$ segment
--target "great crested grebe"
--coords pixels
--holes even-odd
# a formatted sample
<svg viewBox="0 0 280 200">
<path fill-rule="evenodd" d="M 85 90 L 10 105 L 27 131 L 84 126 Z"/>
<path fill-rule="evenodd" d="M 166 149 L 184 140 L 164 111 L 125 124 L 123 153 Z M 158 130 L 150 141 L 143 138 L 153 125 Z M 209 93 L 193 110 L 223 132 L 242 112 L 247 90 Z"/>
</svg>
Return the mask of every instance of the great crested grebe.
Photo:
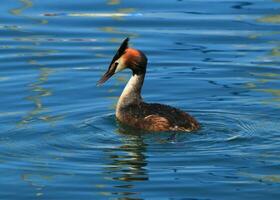
<svg viewBox="0 0 280 200">
<path fill-rule="evenodd" d="M 171 106 L 154 103 L 149 104 L 144 102 L 141 96 L 141 89 L 144 81 L 147 63 L 147 58 L 144 53 L 138 50 L 128 47 L 129 38 L 126 38 L 121 45 L 112 60 L 107 71 L 98 82 L 98 85 L 101 85 L 116 73 L 126 68 L 130 68 L 132 71 L 132 76 L 128 82 L 119 99 L 116 108 L 116 118 L 122 123 L 132 127 L 149 131 L 185 131 L 190 132 L 199 129 L 200 125 L 194 118 L 185 112 Z"/>
</svg>

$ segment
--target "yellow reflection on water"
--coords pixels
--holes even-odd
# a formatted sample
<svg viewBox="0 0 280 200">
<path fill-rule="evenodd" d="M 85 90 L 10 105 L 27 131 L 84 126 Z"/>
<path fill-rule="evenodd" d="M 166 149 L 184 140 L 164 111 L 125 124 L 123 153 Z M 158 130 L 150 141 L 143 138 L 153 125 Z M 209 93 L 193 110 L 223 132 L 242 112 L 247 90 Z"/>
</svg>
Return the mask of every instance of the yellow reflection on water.
<svg viewBox="0 0 280 200">
<path fill-rule="evenodd" d="M 94 57 L 101 58 L 108 58 L 109 59 L 110 58 L 109 55 L 98 53 L 94 54 L 96 56 Z"/>
<path fill-rule="evenodd" d="M 247 83 L 246 86 L 247 88 L 252 90 L 255 91 L 264 93 L 272 95 L 272 97 L 271 97 L 266 100 L 262 101 L 263 104 L 272 104 L 278 107 L 280 107 L 280 88 L 270 88 L 268 87 L 270 82 L 274 81 L 278 81 L 280 76 L 280 73 L 274 73 L 269 72 L 265 73 L 251 73 L 251 75 L 255 76 L 256 80 L 255 82 Z"/>
<path fill-rule="evenodd" d="M 119 34 L 120 32 L 115 29 L 116 28 L 110 27 L 101 27 L 100 30 L 106 32 L 111 33 L 115 33 Z"/>
<path fill-rule="evenodd" d="M 275 87 L 275 82 L 279 82 L 280 73 L 271 72 L 268 67 L 267 72 L 261 73 L 255 72 L 249 73 L 255 77 L 255 81 L 249 82 L 245 84 L 245 87 L 254 91 L 260 92 L 265 94 L 269 94 L 265 100 L 260 103 L 272 105 L 276 107 L 280 107 L 280 87 Z M 256 58 L 259 61 L 264 63 L 263 68 L 270 65 L 270 62 L 273 62 L 275 60 L 279 60 L 280 54 L 280 44 L 277 39 L 280 34 L 280 31 L 273 31 L 269 32 L 265 31 L 260 33 L 260 32 L 256 34 L 252 34 L 248 36 L 250 39 L 254 39 L 264 37 L 273 38 L 267 40 L 267 43 L 273 47 L 265 54 Z M 276 24 L 280 23 L 280 15 L 278 14 L 276 15 L 267 15 L 261 17 L 255 20 L 260 23 L 276 23 Z M 276 2 L 280 2 L 280 0 L 275 0 Z"/>
<path fill-rule="evenodd" d="M 272 15 L 268 16 L 262 17 L 257 20 L 258 22 L 273 23 L 280 23 L 280 15 Z"/>
<path fill-rule="evenodd" d="M 280 45 L 275 47 L 271 50 L 271 51 L 270 55 L 274 57 L 280 57 Z M 280 38 L 280 33 L 279 36 Z"/>
<path fill-rule="evenodd" d="M 261 180 L 264 182 L 280 183 L 280 176 L 279 174 L 263 175 L 255 174 L 244 172 L 239 174 L 247 177 L 249 177 L 258 181 Z"/>
<path fill-rule="evenodd" d="M 274 78 L 275 77 L 279 77 L 280 75 L 280 74 L 275 73 L 271 73 L 267 72 L 269 73 L 250 73 L 255 76 L 270 77 Z"/>
<path fill-rule="evenodd" d="M 52 125 L 57 121 L 63 118 L 61 117 L 63 116 L 50 116 L 46 114 L 42 114 L 43 112 L 48 110 L 44 105 L 42 101 L 43 98 L 50 96 L 53 94 L 51 90 L 51 89 L 43 87 L 43 83 L 44 84 L 48 81 L 48 77 L 53 73 L 53 70 L 49 68 L 39 68 L 40 73 L 39 74 L 38 78 L 33 83 L 29 85 L 29 88 L 32 94 L 26 97 L 27 100 L 32 102 L 34 106 L 34 108 L 26 114 L 18 124 L 19 125 L 24 125 L 32 123 L 37 120 L 38 120 L 50 123 Z"/>
<path fill-rule="evenodd" d="M 120 0 L 107 0 L 107 5 L 118 5 L 122 2 Z"/>
<path fill-rule="evenodd" d="M 268 23 L 280 23 L 280 15 L 278 14 L 274 15 L 272 15 L 264 16 L 256 20 L 259 22 Z M 280 0 L 273 0 L 276 2 L 280 2 Z"/>
<path fill-rule="evenodd" d="M 23 12 L 27 9 L 32 8 L 34 5 L 32 0 L 18 0 L 21 4 L 22 5 L 18 8 L 11 9 L 10 12 L 12 15 L 19 16 L 19 15 L 26 18 L 31 19 L 34 21 L 36 21 L 41 24 L 47 24 L 48 22 L 48 20 L 43 19 L 43 20 L 32 17 L 30 17 L 27 15 L 23 15 Z"/>
<path fill-rule="evenodd" d="M 119 11 L 117 12 L 122 13 L 132 13 L 136 11 L 136 9 L 134 8 L 122 8 L 117 10 Z"/>
<path fill-rule="evenodd" d="M 113 16 L 114 19 L 119 20 L 124 20 L 123 15 L 124 16 L 130 16 L 128 15 L 132 13 L 136 11 L 135 10 L 134 8 L 124 8 L 122 9 L 118 9 L 117 12 L 122 14 L 123 16 Z"/>
<path fill-rule="evenodd" d="M 130 32 L 126 32 L 122 31 L 117 28 L 111 26 L 107 26 L 105 27 L 101 27 L 100 29 L 102 32 L 115 34 L 118 35 L 123 35 L 125 37 L 129 36 L 130 38 L 134 38 L 138 37 L 138 34 Z M 114 38 L 110 38 L 109 41 L 109 42 L 114 43 L 120 43 L 123 39 Z"/>
<path fill-rule="evenodd" d="M 257 89 L 257 91 L 260 91 L 272 94 L 272 95 L 280 97 L 280 89 Z"/>
<path fill-rule="evenodd" d="M 10 10 L 11 14 L 15 15 L 19 15 L 22 14 L 23 11 L 33 6 L 33 2 L 30 0 L 20 0 L 18 1 L 22 3 L 22 6 L 18 7 L 20 8 L 17 8 Z"/>
<path fill-rule="evenodd" d="M 47 82 L 49 77 L 55 71 L 50 68 L 46 67 L 42 64 L 37 61 L 35 57 L 43 57 L 52 53 L 56 53 L 58 51 L 49 49 L 51 50 L 46 50 L 34 53 L 32 55 L 34 58 L 25 61 L 29 64 L 38 67 L 38 73 L 39 71 L 38 77 L 35 81 L 27 86 L 31 94 L 26 97 L 25 99 L 31 102 L 35 106 L 32 110 L 27 112 L 25 116 L 22 119 L 17 125 L 20 126 L 30 124 L 37 120 L 49 123 L 50 125 L 54 125 L 55 122 L 62 119 L 62 116 L 56 116 L 50 115 L 43 113 L 49 109 L 43 104 L 43 99 L 47 97 L 52 96 L 53 94 L 52 90 L 43 86 Z M 48 24 L 48 21 L 44 19 L 43 20 L 28 16 L 23 14 L 24 11 L 34 6 L 32 0 L 18 0 L 21 4 L 20 8 L 15 8 L 10 10 L 11 14 L 38 22 L 43 25 Z M 26 42 L 30 42 L 30 45 L 20 46 L 16 47 L 19 49 L 23 49 L 36 50 L 36 46 L 40 45 L 40 39 L 43 37 L 38 35 L 37 36 L 33 36 L 21 38 L 14 38 L 15 41 Z M 18 53 L 17 56 L 25 56 L 25 53 Z"/>
</svg>

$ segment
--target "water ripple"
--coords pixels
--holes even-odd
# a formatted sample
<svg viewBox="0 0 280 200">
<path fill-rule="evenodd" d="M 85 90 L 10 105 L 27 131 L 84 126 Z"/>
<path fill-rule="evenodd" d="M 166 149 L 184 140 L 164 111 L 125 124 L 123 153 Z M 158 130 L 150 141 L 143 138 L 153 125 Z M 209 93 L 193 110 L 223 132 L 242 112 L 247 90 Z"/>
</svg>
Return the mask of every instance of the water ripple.
<svg viewBox="0 0 280 200">
<path fill-rule="evenodd" d="M 18 199 L 20 193 L 22 199 L 57 199 L 62 196 L 66 199 L 153 199 L 158 198 L 185 199 L 276 199 L 279 195 L 279 101 L 279 2 L 270 0 L 228 1 L 213 0 L 167 1 L 156 0 L 151 2 L 118 0 L 94 1 L 49 1 L 21 0 L 11 1 L 3 0 L 1 5 L 0 42 L 1 85 L 0 114 L 1 131 L 0 138 L 0 172 L 5 175 L 0 178 L 0 199 Z M 114 106 L 130 74 L 126 72 L 110 80 L 102 87 L 97 88 L 95 84 L 106 69 L 120 42 L 129 35 L 132 46 L 143 50 L 150 59 L 143 91 L 145 101 L 167 104 L 183 109 L 196 117 L 203 125 L 199 131 L 189 134 L 168 132 L 153 134 L 147 134 L 124 127 L 117 122 L 114 115 Z"/>
</svg>

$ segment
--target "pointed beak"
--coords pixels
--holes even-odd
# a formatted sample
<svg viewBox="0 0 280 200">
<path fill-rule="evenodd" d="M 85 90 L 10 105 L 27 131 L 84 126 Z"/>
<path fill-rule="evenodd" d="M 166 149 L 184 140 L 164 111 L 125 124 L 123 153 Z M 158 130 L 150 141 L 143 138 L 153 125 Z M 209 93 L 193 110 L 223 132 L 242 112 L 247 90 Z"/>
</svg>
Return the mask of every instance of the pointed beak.
<svg viewBox="0 0 280 200">
<path fill-rule="evenodd" d="M 115 65 L 111 65 L 107 71 L 101 78 L 98 82 L 97 85 L 99 86 L 106 82 L 107 80 L 115 74 L 116 67 Z"/>
<path fill-rule="evenodd" d="M 103 84 L 105 82 L 112 76 L 116 73 L 116 68 L 117 70 L 118 63 L 115 63 L 115 61 L 119 59 L 124 53 L 127 48 L 128 48 L 128 44 L 129 38 L 126 38 L 122 43 L 121 45 L 114 56 L 111 62 L 107 71 L 98 82 L 97 85 L 99 86 Z"/>
</svg>

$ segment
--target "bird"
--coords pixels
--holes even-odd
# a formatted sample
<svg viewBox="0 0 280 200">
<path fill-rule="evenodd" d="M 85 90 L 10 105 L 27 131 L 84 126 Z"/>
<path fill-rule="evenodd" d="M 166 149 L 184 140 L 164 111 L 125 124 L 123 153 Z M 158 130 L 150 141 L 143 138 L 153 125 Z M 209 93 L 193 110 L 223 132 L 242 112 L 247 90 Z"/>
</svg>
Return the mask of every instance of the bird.
<svg viewBox="0 0 280 200">
<path fill-rule="evenodd" d="M 127 37 L 122 43 L 113 58 L 108 68 L 108 69 L 97 83 L 99 86 L 106 82 L 111 77 L 115 74 L 127 68 L 131 70 L 132 74 L 130 79 L 127 83 L 117 103 L 115 112 L 116 118 L 120 123 L 130 127 L 146 131 L 153 132 L 178 131 L 186 132 L 197 131 L 200 127 L 199 122 L 189 114 L 177 108 L 167 105 L 156 103 L 145 103 L 141 95 L 141 90 L 144 82 L 148 60 L 146 56 L 142 51 L 129 47 L 129 38 Z"/>
</svg>

